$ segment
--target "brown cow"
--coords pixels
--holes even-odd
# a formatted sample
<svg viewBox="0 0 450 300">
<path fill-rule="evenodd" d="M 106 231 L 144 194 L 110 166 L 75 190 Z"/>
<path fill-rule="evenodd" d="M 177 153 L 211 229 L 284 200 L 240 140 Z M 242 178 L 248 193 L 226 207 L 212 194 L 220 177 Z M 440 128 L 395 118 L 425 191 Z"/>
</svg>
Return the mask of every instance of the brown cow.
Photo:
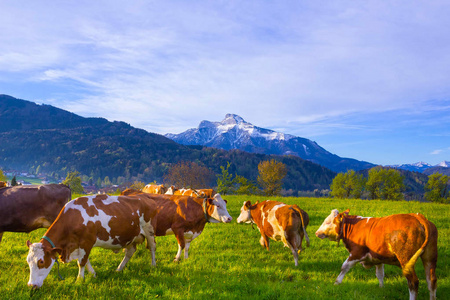
<svg viewBox="0 0 450 300">
<path fill-rule="evenodd" d="M 125 249 L 125 256 L 116 271 L 121 271 L 136 250 L 136 245 L 147 239 L 147 248 L 152 252 L 152 265 L 155 265 L 155 251 L 154 230 L 156 219 L 156 206 L 155 202 L 141 195 L 131 196 L 110 196 L 104 194 L 77 198 L 67 203 L 57 218 L 38 243 L 31 244 L 28 240 L 29 253 L 27 259 L 30 269 L 30 277 L 28 285 L 37 288 L 41 287 L 45 278 L 49 273 L 58 255 L 64 263 L 77 259 L 79 268 L 78 278 L 83 279 L 85 267 L 95 276 L 95 272 L 89 261 L 90 250 L 94 247 L 100 247 L 112 250 L 116 252 L 123 248 Z"/>
<path fill-rule="evenodd" d="M 196 191 L 199 197 L 206 198 L 211 198 L 216 194 L 214 190 L 212 189 L 196 189 Z"/>
<path fill-rule="evenodd" d="M 191 189 L 187 189 L 181 188 L 183 189 L 175 189 L 173 193 L 173 195 L 191 196 L 192 197 L 199 197 L 199 195 L 196 190 Z"/>
<path fill-rule="evenodd" d="M 308 214 L 296 205 L 287 205 L 281 202 L 267 200 L 253 205 L 252 206 L 250 201 L 245 201 L 241 209 L 241 212 L 237 220 L 238 224 L 243 222 L 250 223 L 254 222 L 257 226 L 261 234 L 260 244 L 269 251 L 269 238 L 277 241 L 281 240 L 285 246 L 290 248 L 294 258 L 295 266 L 298 266 L 298 252 L 302 251 L 302 241 L 304 236 L 309 247 L 309 238 L 306 232 L 306 228 L 309 222 L 309 218 Z"/>
<path fill-rule="evenodd" d="M 221 198 L 220 194 L 216 194 L 213 198 L 197 198 L 188 196 L 172 195 L 164 195 L 142 194 L 155 201 L 157 205 L 157 223 L 155 232 L 157 236 L 162 236 L 174 234 L 178 242 L 178 251 L 174 260 L 175 262 L 180 260 L 182 252 L 184 248 L 184 259 L 188 258 L 188 252 L 191 241 L 200 235 L 204 228 L 207 222 L 216 223 L 222 222 L 227 223 L 231 222 L 232 218 L 229 214 L 226 207 L 226 201 Z M 141 194 L 143 192 L 130 189 L 126 189 L 121 193 L 129 195 Z"/>
<path fill-rule="evenodd" d="M 349 209 L 343 213 L 333 210 L 316 232 L 316 236 L 322 239 L 327 238 L 332 241 L 343 240 L 345 246 L 350 254 L 342 266 L 341 271 L 334 284 L 340 284 L 348 271 L 359 261 L 366 269 L 376 265 L 376 273 L 380 286 L 383 286 L 384 272 L 383 264 L 387 264 L 399 266 L 407 280 L 411 299 L 417 299 L 419 281 L 413 267 L 420 256 L 425 269 L 431 299 L 436 299 L 436 277 L 435 272 L 437 260 L 437 230 L 435 225 L 429 221 L 421 214 L 397 214 L 380 218 L 367 218 L 348 215 Z"/>
<path fill-rule="evenodd" d="M 49 227 L 54 221 L 65 204 L 71 200 L 71 193 L 70 188 L 62 184 L 49 184 L 39 186 L 31 185 L 7 187 L 0 189 L 0 242 L 4 232 L 29 232 L 42 227 Z"/>
<path fill-rule="evenodd" d="M 167 190 L 167 189 L 163 184 L 159 185 L 151 184 L 147 184 L 142 190 L 143 192 L 153 194 L 165 194 Z"/>
</svg>

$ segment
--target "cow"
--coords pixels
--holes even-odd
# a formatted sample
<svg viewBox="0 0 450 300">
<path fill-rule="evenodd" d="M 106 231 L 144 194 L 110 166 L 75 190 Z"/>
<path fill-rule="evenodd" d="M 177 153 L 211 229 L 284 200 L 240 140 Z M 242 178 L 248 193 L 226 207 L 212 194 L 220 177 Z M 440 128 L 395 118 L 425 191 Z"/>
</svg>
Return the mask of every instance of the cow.
<svg viewBox="0 0 450 300">
<path fill-rule="evenodd" d="M 0 181 L 0 188 L 8 187 L 8 183 L 3 181 Z"/>
<path fill-rule="evenodd" d="M 163 184 L 159 185 L 151 184 L 147 184 L 142 190 L 143 192 L 153 194 L 165 194 L 167 190 L 167 189 Z"/>
<path fill-rule="evenodd" d="M 196 190 L 191 189 L 187 189 L 181 188 L 183 189 L 175 189 L 173 193 L 173 195 L 179 195 L 195 197 L 199 197 L 199 195 Z"/>
<path fill-rule="evenodd" d="M 175 191 L 179 190 L 176 188 L 175 189 L 175 185 L 174 187 L 173 185 L 169 187 L 165 193 L 167 195 L 174 195 Z"/>
<path fill-rule="evenodd" d="M 214 190 L 212 189 L 196 189 L 196 191 L 199 197 L 206 198 L 211 198 L 216 194 Z"/>
<path fill-rule="evenodd" d="M 281 240 L 285 247 L 289 247 L 294 257 L 295 266 L 298 266 L 298 254 L 302 250 L 302 243 L 304 236 L 308 247 L 310 242 L 306 230 L 309 223 L 309 218 L 308 214 L 296 205 L 288 205 L 282 202 L 267 200 L 252 205 L 250 201 L 246 201 L 241 208 L 242 209 L 236 223 L 255 223 L 261 233 L 260 244 L 269 251 L 269 238 L 277 241 Z"/>
<path fill-rule="evenodd" d="M 349 209 L 341 213 L 335 208 L 315 233 L 319 239 L 327 238 L 332 241 L 342 241 L 350 254 L 342 266 L 341 271 L 334 284 L 340 284 L 348 271 L 359 261 L 365 269 L 376 265 L 376 275 L 379 281 L 379 285 L 383 287 L 384 273 L 384 264 L 396 265 L 400 267 L 408 282 L 410 299 L 417 299 L 419 281 L 415 272 L 414 266 L 418 258 L 421 258 L 425 269 L 428 286 L 430 293 L 430 299 L 436 299 L 436 277 L 435 272 L 438 254 L 437 249 L 437 237 L 438 233 L 435 225 L 419 213 L 413 214 L 396 214 L 379 218 L 368 218 L 349 215 Z"/>
<path fill-rule="evenodd" d="M 157 218 L 155 236 L 175 235 L 178 243 L 178 251 L 173 262 L 179 262 L 184 249 L 184 258 L 187 259 L 189 247 L 192 240 L 199 236 L 203 230 L 207 222 L 216 223 L 222 222 L 227 223 L 231 222 L 232 218 L 229 214 L 226 207 L 227 201 L 221 198 L 220 194 L 216 194 L 213 198 L 199 198 L 187 196 L 173 195 L 165 195 L 143 194 L 147 197 L 155 201 L 157 206 Z M 128 189 L 121 192 L 130 195 L 142 194 L 141 191 Z"/>
<path fill-rule="evenodd" d="M 136 245 L 147 239 L 147 247 L 150 251 L 152 256 L 152 265 L 155 265 L 155 250 L 154 229 L 156 225 L 156 205 L 154 201 L 140 195 L 130 196 L 109 196 L 105 194 L 90 196 L 80 197 L 67 203 L 54 222 L 46 232 L 39 242 L 32 244 L 27 240 L 29 251 L 27 258 L 30 270 L 30 276 L 28 285 L 34 288 L 38 288 L 42 286 L 44 280 L 49 273 L 55 261 L 60 257 L 62 262 L 66 263 L 72 260 L 77 260 L 79 268 L 77 279 L 84 279 L 85 266 L 95 277 L 96 274 L 89 261 L 89 255 L 92 247 L 100 247 L 112 250 L 116 252 L 123 248 L 125 249 L 125 256 L 116 271 L 121 271 L 132 256 L 136 250 Z"/>
<path fill-rule="evenodd" d="M 50 184 L 46 185 L 32 185 L 5 187 L 0 189 L 0 243 L 2 239 L 3 232 L 30 232 L 36 229 L 44 227 L 48 228 L 56 218 L 61 210 L 67 202 L 71 200 L 71 190 L 66 185 L 60 184 Z"/>
</svg>

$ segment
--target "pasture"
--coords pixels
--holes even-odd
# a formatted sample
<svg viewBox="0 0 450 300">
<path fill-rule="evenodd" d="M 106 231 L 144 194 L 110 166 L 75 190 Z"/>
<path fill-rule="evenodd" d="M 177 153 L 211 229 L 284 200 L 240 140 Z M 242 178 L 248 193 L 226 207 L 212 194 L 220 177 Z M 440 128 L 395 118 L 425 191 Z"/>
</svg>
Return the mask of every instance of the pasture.
<svg viewBox="0 0 450 300">
<path fill-rule="evenodd" d="M 244 200 L 261 201 L 268 198 L 253 196 L 227 196 L 229 213 L 234 218 L 231 224 L 207 224 L 202 234 L 191 243 L 189 258 L 178 263 L 173 262 L 177 249 L 175 236 L 157 237 L 156 267 L 151 267 L 151 255 L 142 244 L 122 273 L 114 272 L 123 257 L 122 252 L 116 254 L 108 250 L 94 248 L 90 256 L 90 261 L 97 274 L 97 279 L 86 272 L 85 282 L 76 282 L 78 267 L 75 260 L 68 264 L 60 264 L 60 272 L 66 280 L 59 280 L 56 263 L 40 290 L 32 291 L 27 286 L 29 271 L 26 259 L 28 251 L 25 241 L 37 242 L 47 229 L 42 229 L 29 233 L 5 233 L 0 248 L 0 294 L 2 299 L 87 299 L 154 299 L 204 299 L 208 298 L 223 299 L 405 299 L 409 297 L 406 279 L 402 275 L 399 267 L 385 265 L 385 288 L 379 288 L 374 268 L 367 270 L 358 265 L 348 272 L 342 284 L 337 286 L 333 284 L 348 253 L 342 243 L 337 246 L 336 242 L 318 239 L 314 234 L 330 211 L 335 208 L 341 211 L 350 208 L 350 214 L 377 217 L 398 213 L 411 213 L 420 212 L 437 226 L 438 234 L 437 299 L 449 299 L 450 289 L 450 205 L 410 202 L 323 199 L 311 198 L 270 198 L 290 204 L 297 204 L 309 214 L 310 222 L 307 231 L 312 245 L 299 255 L 299 266 L 295 268 L 292 253 L 279 242 L 271 241 L 271 251 L 268 252 L 259 245 L 260 232 L 248 224 L 235 223 Z M 419 290 L 419 299 L 429 299 L 422 263 L 420 259 L 415 266 L 420 281 Z"/>
</svg>

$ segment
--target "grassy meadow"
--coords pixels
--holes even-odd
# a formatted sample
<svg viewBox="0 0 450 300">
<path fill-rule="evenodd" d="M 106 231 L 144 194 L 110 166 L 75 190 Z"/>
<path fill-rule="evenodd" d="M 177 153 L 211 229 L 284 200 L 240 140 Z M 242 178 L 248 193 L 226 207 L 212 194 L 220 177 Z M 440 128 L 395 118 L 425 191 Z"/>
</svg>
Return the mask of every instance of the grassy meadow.
<svg viewBox="0 0 450 300">
<path fill-rule="evenodd" d="M 411 213 L 420 212 L 436 225 L 439 233 L 438 244 L 439 254 L 437 270 L 438 283 L 437 294 L 438 299 L 449 299 L 450 289 L 450 206 L 432 203 L 304 198 L 270 198 L 290 204 L 297 204 L 309 214 L 310 222 L 307 231 L 312 245 L 300 254 L 299 266 L 295 268 L 292 253 L 279 242 L 271 241 L 271 249 L 269 253 L 259 245 L 260 233 L 249 224 L 236 224 L 243 200 L 261 201 L 267 198 L 254 196 L 227 196 L 229 213 L 234 218 L 231 224 L 207 224 L 202 234 L 191 243 L 189 258 L 178 263 L 172 262 L 177 250 L 177 244 L 174 236 L 157 237 L 157 267 L 151 267 L 151 255 L 142 244 L 122 273 L 114 272 L 123 257 L 122 252 L 116 254 L 108 250 L 94 248 L 90 256 L 90 261 L 97 274 L 96 279 L 86 270 L 84 282 L 76 282 L 78 268 L 75 261 L 60 265 L 60 271 L 65 280 L 59 281 L 56 263 L 40 290 L 32 291 L 27 287 L 29 270 L 26 260 L 28 251 L 26 240 L 37 242 L 47 229 L 42 229 L 29 233 L 5 233 L 0 248 L 0 299 L 135 299 L 205 299 L 209 298 L 220 299 L 408 299 L 409 295 L 406 281 L 398 267 L 385 265 L 385 288 L 379 288 L 374 268 L 367 270 L 358 265 L 348 272 L 341 285 L 333 284 L 348 253 L 341 242 L 338 248 L 336 243 L 316 238 L 314 233 L 332 209 L 336 208 L 342 211 L 349 208 L 351 214 L 376 217 L 399 213 Z M 419 277 L 419 300 L 429 298 L 422 262 L 418 260 L 416 271 Z"/>
</svg>

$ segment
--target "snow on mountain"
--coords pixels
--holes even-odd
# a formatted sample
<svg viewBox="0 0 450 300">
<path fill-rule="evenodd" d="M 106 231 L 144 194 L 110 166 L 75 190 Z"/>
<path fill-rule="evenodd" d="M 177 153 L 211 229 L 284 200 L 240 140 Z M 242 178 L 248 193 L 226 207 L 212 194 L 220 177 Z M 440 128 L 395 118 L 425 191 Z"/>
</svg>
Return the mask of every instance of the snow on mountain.
<svg viewBox="0 0 450 300">
<path fill-rule="evenodd" d="M 450 161 L 444 161 L 440 162 L 437 166 L 436 164 L 436 167 L 440 166 L 438 167 L 442 167 L 449 168 L 450 166 Z"/>
<path fill-rule="evenodd" d="M 179 143 L 186 145 L 200 145 L 228 150 L 235 149 L 254 153 L 284 155 L 295 155 L 326 167 L 337 172 L 344 172 L 348 169 L 360 170 L 373 166 L 373 164 L 352 159 L 342 158 L 327 151 L 311 140 L 255 126 L 247 122 L 240 116 L 233 114 L 227 114 L 221 122 L 201 121 L 198 128 L 193 128 L 179 134 L 166 134 L 165 136 Z"/>
</svg>

